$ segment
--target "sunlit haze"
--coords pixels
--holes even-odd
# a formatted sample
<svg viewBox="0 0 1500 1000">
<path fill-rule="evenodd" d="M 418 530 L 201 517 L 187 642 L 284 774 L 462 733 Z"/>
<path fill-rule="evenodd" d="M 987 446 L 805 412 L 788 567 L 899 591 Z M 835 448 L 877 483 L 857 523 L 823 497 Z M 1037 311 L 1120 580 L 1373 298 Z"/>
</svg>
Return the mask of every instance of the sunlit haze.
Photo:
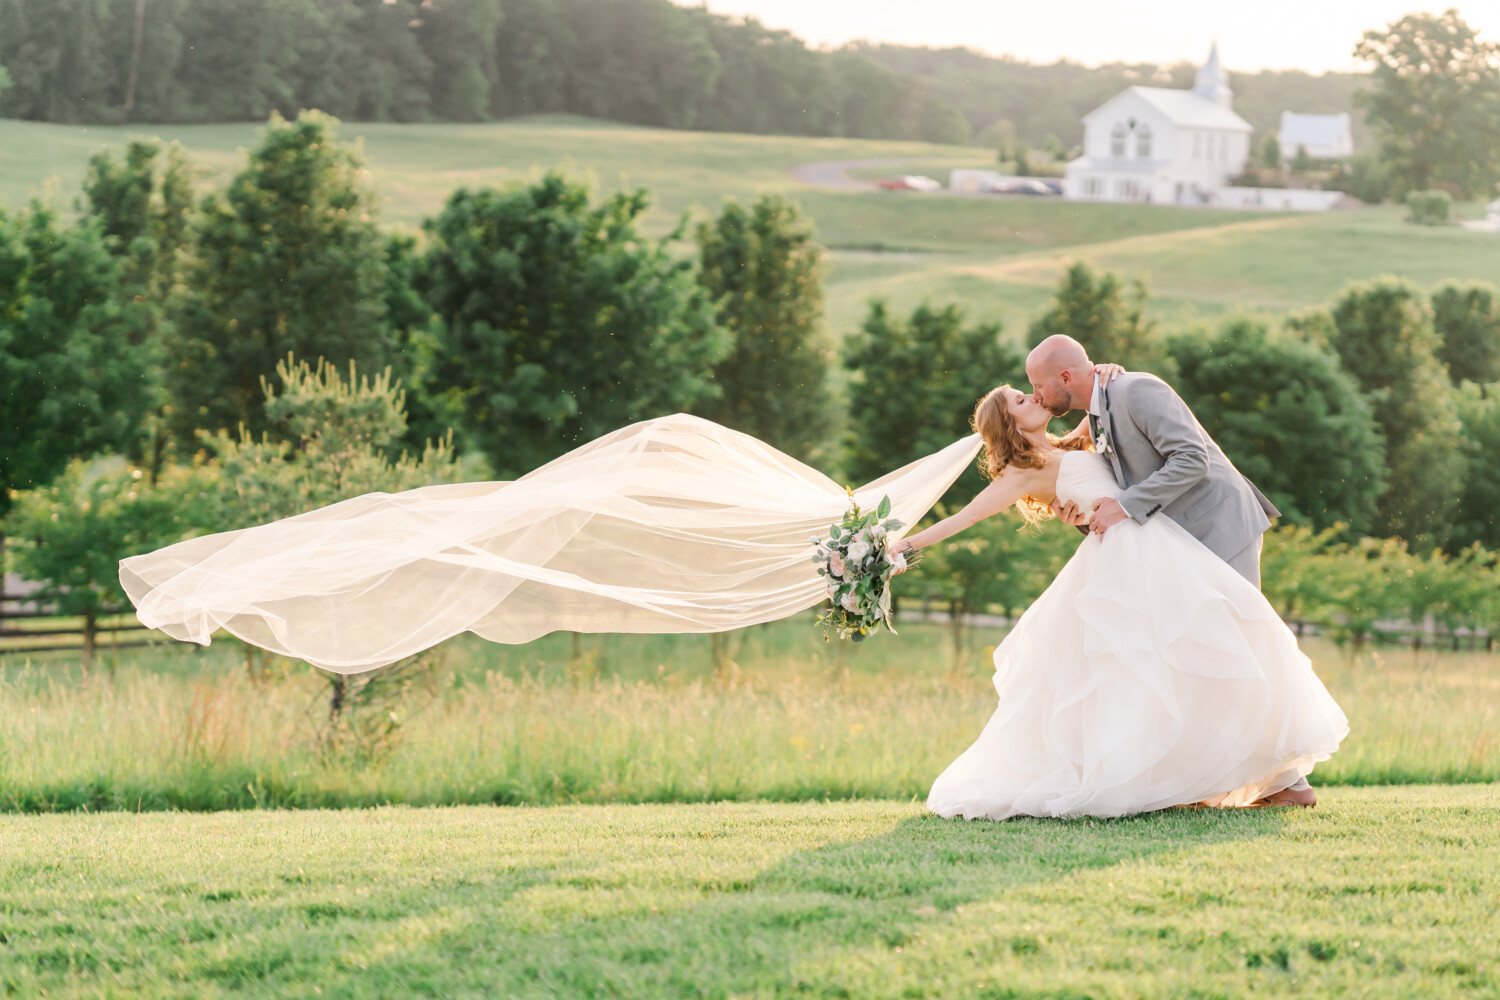
<svg viewBox="0 0 1500 1000">
<path fill-rule="evenodd" d="M 788 29 L 814 46 L 837 45 L 856 40 L 934 47 L 967 46 L 995 56 L 1008 55 L 1025 61 L 1047 63 L 1062 59 L 1092 65 L 1112 62 L 1199 63 L 1215 39 L 1225 64 L 1232 70 L 1299 69 L 1314 72 L 1363 70 L 1351 54 L 1363 31 L 1380 28 L 1412 11 L 1445 9 L 1450 3 L 1421 4 L 1420 0 L 1266 0 L 1256 3 L 1195 0 L 1147 0 L 1129 4 L 1114 0 L 1054 0 L 1048 3 L 983 0 L 708 0 L 706 6 L 716 13 L 755 17 L 770 27 Z M 1461 15 L 1488 39 L 1500 32 L 1500 0 L 1458 4 Z"/>
</svg>

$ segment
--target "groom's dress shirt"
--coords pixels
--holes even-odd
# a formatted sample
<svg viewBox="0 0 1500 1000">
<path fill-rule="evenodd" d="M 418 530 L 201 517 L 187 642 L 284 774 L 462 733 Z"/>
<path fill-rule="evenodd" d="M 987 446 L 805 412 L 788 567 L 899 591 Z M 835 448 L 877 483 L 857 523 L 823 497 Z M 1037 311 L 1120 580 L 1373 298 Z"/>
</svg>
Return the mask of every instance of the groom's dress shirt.
<svg viewBox="0 0 1500 1000">
<path fill-rule="evenodd" d="M 1088 419 L 1087 425 L 1091 443 L 1097 447 L 1097 439 L 1096 428 L 1102 426 L 1104 410 L 1100 384 L 1097 374 L 1093 378 L 1092 390 L 1087 410 Z"/>
</svg>

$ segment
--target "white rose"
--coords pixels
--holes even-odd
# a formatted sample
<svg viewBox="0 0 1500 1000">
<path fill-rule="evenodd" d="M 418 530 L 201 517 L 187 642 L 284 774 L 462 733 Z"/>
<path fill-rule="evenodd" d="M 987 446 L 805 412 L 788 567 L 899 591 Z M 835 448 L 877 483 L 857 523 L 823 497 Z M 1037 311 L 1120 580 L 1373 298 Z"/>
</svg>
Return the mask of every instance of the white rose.
<svg viewBox="0 0 1500 1000">
<path fill-rule="evenodd" d="M 834 551 L 829 554 L 829 571 L 832 576 L 842 578 L 846 568 L 844 559 L 838 552 Z"/>
<path fill-rule="evenodd" d="M 847 612 L 854 613 L 858 613 L 859 609 L 857 595 L 852 591 L 844 594 L 840 600 L 840 604 Z"/>
<path fill-rule="evenodd" d="M 873 542 L 878 542 L 887 536 L 887 531 L 882 525 L 875 525 L 870 530 L 870 537 Z"/>
<path fill-rule="evenodd" d="M 872 547 L 868 542 L 857 540 L 849 546 L 847 557 L 849 562 L 859 566 L 872 553 Z"/>
</svg>

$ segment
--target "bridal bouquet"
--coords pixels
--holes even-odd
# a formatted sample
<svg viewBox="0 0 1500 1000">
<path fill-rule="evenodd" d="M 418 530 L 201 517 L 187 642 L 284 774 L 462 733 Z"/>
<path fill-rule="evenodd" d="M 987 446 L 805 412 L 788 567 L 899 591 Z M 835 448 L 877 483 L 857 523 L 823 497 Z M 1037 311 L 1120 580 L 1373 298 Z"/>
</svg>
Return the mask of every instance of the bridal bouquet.
<svg viewBox="0 0 1500 1000">
<path fill-rule="evenodd" d="M 906 554 L 888 555 L 889 534 L 905 526 L 901 521 L 889 517 L 891 506 L 890 497 L 883 497 L 876 511 L 864 514 L 853 501 L 851 493 L 851 508 L 839 523 L 830 525 L 828 540 L 813 535 L 812 541 L 816 547 L 813 560 L 826 583 L 831 606 L 818 617 L 817 624 L 823 627 L 826 641 L 830 628 L 841 637 L 860 641 L 883 625 L 893 634 L 897 634 L 891 619 L 890 577 L 910 565 Z"/>
</svg>

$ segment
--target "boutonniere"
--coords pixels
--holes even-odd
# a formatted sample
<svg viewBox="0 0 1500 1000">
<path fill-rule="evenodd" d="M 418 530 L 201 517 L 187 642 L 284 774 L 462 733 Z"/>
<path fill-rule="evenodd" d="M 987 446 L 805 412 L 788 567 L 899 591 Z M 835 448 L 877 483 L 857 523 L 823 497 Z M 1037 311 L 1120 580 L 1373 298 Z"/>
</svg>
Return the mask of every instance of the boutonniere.
<svg viewBox="0 0 1500 1000">
<path fill-rule="evenodd" d="M 1102 426 L 1097 430 L 1095 443 L 1097 452 L 1101 454 L 1109 454 L 1113 452 L 1113 447 L 1112 442 L 1107 431 Z"/>
</svg>

